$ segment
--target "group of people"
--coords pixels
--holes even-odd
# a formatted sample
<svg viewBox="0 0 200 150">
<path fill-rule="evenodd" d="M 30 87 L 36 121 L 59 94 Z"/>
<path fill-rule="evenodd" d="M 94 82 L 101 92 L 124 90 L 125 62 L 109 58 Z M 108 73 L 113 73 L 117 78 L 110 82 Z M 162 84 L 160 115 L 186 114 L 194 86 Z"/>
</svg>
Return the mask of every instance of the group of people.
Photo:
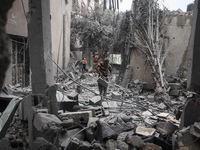
<svg viewBox="0 0 200 150">
<path fill-rule="evenodd" d="M 93 63 L 93 69 L 94 73 L 98 73 L 99 75 L 100 78 L 101 76 L 104 80 L 108 81 L 108 77 L 110 77 L 112 72 L 112 69 L 109 63 L 109 59 L 107 58 L 105 58 L 103 62 L 100 62 L 100 58 L 98 52 L 96 52 L 95 55 L 92 55 Z M 98 94 L 105 96 L 106 96 L 107 88 L 108 87 L 105 87 L 99 83 L 98 82 L 99 91 L 100 93 Z M 82 73 L 85 73 L 86 71 L 86 66 L 87 62 L 85 56 L 82 61 Z"/>
</svg>

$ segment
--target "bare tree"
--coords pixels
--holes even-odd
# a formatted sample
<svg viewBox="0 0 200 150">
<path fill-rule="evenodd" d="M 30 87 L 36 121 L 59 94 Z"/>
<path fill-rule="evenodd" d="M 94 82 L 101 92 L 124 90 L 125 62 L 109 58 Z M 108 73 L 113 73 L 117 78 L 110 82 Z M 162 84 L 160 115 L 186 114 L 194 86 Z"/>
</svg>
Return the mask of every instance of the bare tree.
<svg viewBox="0 0 200 150">
<path fill-rule="evenodd" d="M 158 99 L 165 99 L 169 100 L 170 99 L 168 93 L 168 84 L 166 80 L 164 75 L 165 71 L 164 65 L 164 61 L 166 57 L 167 52 L 168 51 L 163 49 L 165 28 L 166 28 L 164 24 L 165 18 L 166 16 L 165 11 L 160 9 L 159 5 L 157 0 L 139 0 L 137 3 L 137 15 L 132 15 L 134 28 L 135 28 L 134 33 L 135 40 L 130 41 L 141 53 L 145 55 L 146 58 L 150 65 L 152 71 L 152 75 L 155 83 L 155 87 L 156 95 Z"/>
</svg>

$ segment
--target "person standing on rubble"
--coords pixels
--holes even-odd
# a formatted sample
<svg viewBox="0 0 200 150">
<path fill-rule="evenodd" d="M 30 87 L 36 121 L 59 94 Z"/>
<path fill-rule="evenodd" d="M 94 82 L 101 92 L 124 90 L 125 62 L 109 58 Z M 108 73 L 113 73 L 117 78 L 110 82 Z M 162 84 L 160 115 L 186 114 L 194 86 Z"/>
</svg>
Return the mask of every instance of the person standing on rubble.
<svg viewBox="0 0 200 150">
<path fill-rule="evenodd" d="M 98 52 L 96 52 L 95 55 L 92 55 L 93 63 L 93 71 L 96 72 L 95 70 L 95 66 L 99 64 L 100 62 L 100 58 Z"/>
<path fill-rule="evenodd" d="M 85 73 L 86 71 L 86 66 L 87 62 L 85 56 L 82 61 L 82 73 Z"/>
<path fill-rule="evenodd" d="M 107 58 L 105 58 L 103 62 L 95 66 L 95 67 L 99 74 L 99 77 L 103 78 L 104 80 L 108 81 L 108 77 L 110 77 L 112 72 L 112 69 L 110 65 L 109 64 L 109 59 Z M 107 86 L 105 87 L 98 82 L 98 84 L 100 95 L 106 96 L 107 90 Z"/>
</svg>

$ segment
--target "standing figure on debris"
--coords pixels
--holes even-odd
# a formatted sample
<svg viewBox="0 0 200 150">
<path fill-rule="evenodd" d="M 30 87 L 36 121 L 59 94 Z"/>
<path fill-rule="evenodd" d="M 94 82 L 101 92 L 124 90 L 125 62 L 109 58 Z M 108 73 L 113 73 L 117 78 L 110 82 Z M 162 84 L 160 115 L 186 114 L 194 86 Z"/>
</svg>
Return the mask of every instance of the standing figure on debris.
<svg viewBox="0 0 200 150">
<path fill-rule="evenodd" d="M 92 55 L 93 63 L 93 71 L 96 72 L 95 70 L 95 66 L 99 64 L 97 63 L 100 63 L 100 58 L 98 52 L 96 52 L 95 55 Z"/>
<path fill-rule="evenodd" d="M 82 61 L 82 73 L 85 73 L 86 69 L 86 66 L 87 62 L 85 56 Z"/>
<path fill-rule="evenodd" d="M 98 82 L 98 84 L 100 95 L 106 96 L 107 88 L 107 83 L 103 81 L 108 81 L 108 77 L 110 77 L 112 72 L 112 69 L 110 65 L 109 64 L 109 60 L 110 59 L 106 58 L 103 60 L 105 61 L 99 64 L 95 66 L 97 67 L 95 67 L 99 74 L 100 78 L 101 79 L 98 79 L 102 81 Z"/>
</svg>

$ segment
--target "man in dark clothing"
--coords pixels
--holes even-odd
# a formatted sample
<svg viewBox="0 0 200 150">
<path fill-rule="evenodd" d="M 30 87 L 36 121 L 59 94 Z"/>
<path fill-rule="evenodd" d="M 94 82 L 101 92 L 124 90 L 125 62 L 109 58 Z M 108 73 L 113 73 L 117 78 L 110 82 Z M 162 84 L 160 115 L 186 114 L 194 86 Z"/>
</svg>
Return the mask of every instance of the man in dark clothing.
<svg viewBox="0 0 200 150">
<path fill-rule="evenodd" d="M 112 68 L 111 67 L 109 64 L 109 60 L 110 59 L 106 58 L 105 57 L 104 62 L 101 63 L 95 66 L 95 67 L 99 74 L 99 76 L 103 78 L 104 80 L 108 81 L 108 77 L 110 77 L 112 72 Z M 105 87 L 99 83 L 98 83 L 100 95 L 106 96 L 107 88 L 108 87 Z"/>
</svg>

